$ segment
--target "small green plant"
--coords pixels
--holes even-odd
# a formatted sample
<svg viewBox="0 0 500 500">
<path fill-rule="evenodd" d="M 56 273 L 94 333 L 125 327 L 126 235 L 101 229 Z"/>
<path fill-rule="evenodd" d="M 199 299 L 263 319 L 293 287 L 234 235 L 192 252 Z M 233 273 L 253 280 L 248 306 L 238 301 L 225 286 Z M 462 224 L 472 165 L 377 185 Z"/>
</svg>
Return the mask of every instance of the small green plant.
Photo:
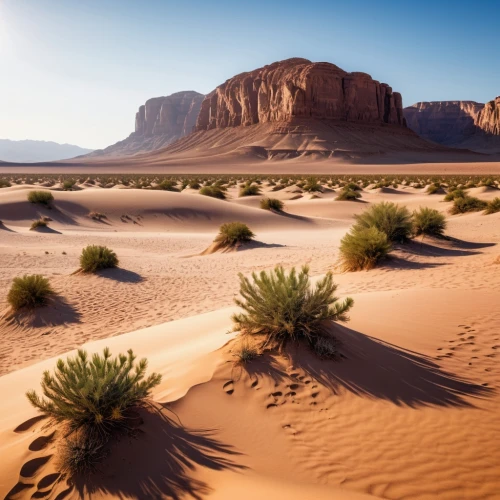
<svg viewBox="0 0 500 500">
<path fill-rule="evenodd" d="M 161 375 L 154 373 L 145 378 L 148 360 L 144 359 L 135 364 L 136 357 L 132 350 L 113 358 L 108 348 L 105 348 L 102 355 L 94 354 L 90 357 L 85 350 L 78 350 L 76 357 L 69 357 L 65 360 L 59 358 L 53 375 L 48 371 L 44 372 L 41 383 L 43 396 L 41 397 L 33 390 L 26 393 L 29 402 L 43 415 L 52 419 L 56 422 L 66 424 L 70 432 L 80 431 L 85 438 L 105 442 L 113 431 L 127 426 L 127 415 L 131 409 L 143 406 L 150 396 L 152 389 L 160 383 Z"/>
<path fill-rule="evenodd" d="M 119 262 L 115 252 L 104 246 L 90 245 L 83 249 L 80 258 L 80 266 L 83 272 L 90 273 L 96 272 L 98 270 L 109 268 L 113 268 L 117 266 Z"/>
<path fill-rule="evenodd" d="M 495 213 L 500 212 L 500 198 L 498 197 L 497 197 L 492 200 L 488 202 L 486 207 L 485 214 L 491 214 Z"/>
<path fill-rule="evenodd" d="M 447 224 L 445 216 L 437 210 L 426 207 L 422 207 L 413 213 L 413 222 L 414 234 L 417 236 L 423 234 L 433 236 L 442 236 Z"/>
<path fill-rule="evenodd" d="M 246 185 L 240 189 L 239 196 L 241 197 L 258 195 L 260 194 L 260 190 L 259 186 L 255 185 L 251 184 L 253 185 Z"/>
<path fill-rule="evenodd" d="M 0 189 L 3 188 L 11 187 L 11 183 L 6 179 L 0 179 Z"/>
<path fill-rule="evenodd" d="M 202 195 L 211 197 L 224 200 L 226 197 L 226 193 L 225 195 L 224 191 L 217 187 L 207 186 L 203 186 L 198 192 Z"/>
<path fill-rule="evenodd" d="M 43 228 L 45 228 L 49 225 L 48 224 L 45 220 L 41 219 L 33 221 L 30 227 L 30 230 L 35 230 Z"/>
<path fill-rule="evenodd" d="M 341 266 L 344 271 L 352 271 L 369 270 L 373 268 L 391 252 L 392 248 L 386 234 L 373 226 L 367 228 L 354 226 L 349 233 L 346 234 L 341 241 L 340 248 L 340 256 Z"/>
<path fill-rule="evenodd" d="M 8 303 L 12 306 L 13 310 L 17 311 L 22 308 L 32 309 L 46 305 L 49 298 L 54 292 L 50 284 L 49 280 L 41 275 L 24 275 L 23 277 L 19 277 L 14 279 L 7 296 Z"/>
<path fill-rule="evenodd" d="M 258 356 L 258 351 L 256 348 L 249 345 L 248 341 L 244 340 L 234 351 L 233 356 L 237 358 L 237 364 L 245 364 L 250 361 L 254 359 Z"/>
<path fill-rule="evenodd" d="M 179 190 L 176 185 L 177 183 L 171 180 L 163 180 L 161 183 L 156 186 L 156 189 L 174 192 L 179 192 Z"/>
<path fill-rule="evenodd" d="M 412 225 L 411 214 L 408 209 L 391 202 L 382 202 L 374 205 L 362 213 L 355 216 L 355 228 L 358 229 L 374 227 L 386 234 L 389 242 L 405 242 L 412 236 Z"/>
<path fill-rule="evenodd" d="M 260 201 L 260 208 L 267 210 L 270 210 L 280 212 L 282 211 L 284 207 L 284 203 L 280 200 L 271 198 L 265 198 Z"/>
<path fill-rule="evenodd" d="M 49 204 L 55 199 L 50 191 L 41 191 L 33 190 L 35 191 L 30 191 L 28 194 L 28 201 L 31 203 L 36 203 L 41 204 L 47 206 L 51 205 Z"/>
<path fill-rule="evenodd" d="M 298 274 L 294 268 L 287 274 L 280 265 L 270 272 L 252 273 L 252 282 L 240 273 L 240 294 L 243 299 L 235 299 L 236 304 L 243 309 L 243 313 L 234 314 L 232 318 L 236 329 L 241 330 L 244 334 L 263 335 L 263 346 L 284 347 L 288 341 L 306 340 L 311 343 L 324 331 L 325 321 L 348 321 L 347 313 L 353 305 L 353 301 L 350 297 L 340 303 L 335 295 L 337 287 L 330 272 L 322 279 L 317 282 L 314 288 L 310 285 L 308 266 L 304 266 Z"/>
<path fill-rule="evenodd" d="M 247 242 L 254 238 L 254 234 L 246 224 L 239 222 L 229 222 L 231 223 L 226 223 L 220 226 L 219 233 L 215 239 L 220 247 L 234 247 L 242 243 Z"/>
<path fill-rule="evenodd" d="M 363 190 L 362 189 L 359 185 L 353 182 L 350 182 L 343 186 L 343 188 L 344 190 L 359 191 Z"/>
<path fill-rule="evenodd" d="M 454 200 L 457 198 L 463 198 L 467 196 L 467 195 L 466 191 L 460 188 L 455 188 L 457 189 L 449 190 L 444 199 L 444 201 L 449 202 Z"/>
<path fill-rule="evenodd" d="M 461 198 L 456 198 L 450 211 L 452 215 L 463 213 L 478 211 L 484 210 L 487 206 L 487 202 L 486 202 L 475 197 L 467 196 Z"/>
<path fill-rule="evenodd" d="M 63 190 L 65 191 L 72 190 L 76 183 L 76 181 L 74 180 L 65 180 L 62 185 Z"/>
<path fill-rule="evenodd" d="M 198 180 L 194 180 L 189 183 L 189 188 L 193 189 L 198 190 L 201 188 L 201 185 Z"/>
<path fill-rule="evenodd" d="M 339 195 L 334 199 L 337 201 L 355 201 L 360 198 L 361 198 L 361 194 L 357 191 L 354 191 L 350 189 L 347 189 L 343 188 Z"/>
<path fill-rule="evenodd" d="M 435 194 L 439 192 L 440 187 L 435 184 L 432 184 L 428 186 L 427 191 L 426 189 L 427 194 Z"/>
<path fill-rule="evenodd" d="M 314 177 L 309 177 L 306 181 L 306 182 L 302 187 L 303 190 L 307 192 L 322 192 L 323 190 L 321 185 L 318 180 Z"/>
</svg>

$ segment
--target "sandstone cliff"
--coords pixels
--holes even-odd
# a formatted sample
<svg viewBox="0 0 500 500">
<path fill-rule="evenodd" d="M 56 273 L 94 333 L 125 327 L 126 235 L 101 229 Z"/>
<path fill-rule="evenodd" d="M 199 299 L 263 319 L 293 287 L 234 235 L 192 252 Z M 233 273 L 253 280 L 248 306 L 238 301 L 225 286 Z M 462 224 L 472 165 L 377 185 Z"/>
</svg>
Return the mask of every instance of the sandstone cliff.
<svg viewBox="0 0 500 500">
<path fill-rule="evenodd" d="M 348 73 L 331 63 L 314 63 L 305 59 L 296 58 L 274 63 L 247 73 L 243 73 L 228 80 L 217 88 L 204 99 L 196 125 L 197 131 L 261 124 L 271 122 L 289 122 L 296 118 L 319 119 L 328 119 L 343 122 L 361 122 L 367 124 L 389 124 L 405 126 L 402 107 L 402 99 L 400 94 L 392 91 L 391 87 L 374 80 L 366 73 Z"/>
<path fill-rule="evenodd" d="M 127 138 L 102 150 L 96 151 L 89 156 L 93 157 L 104 156 L 121 156 L 153 151 L 165 147 L 190 133 L 194 128 L 204 96 L 194 91 L 183 91 L 168 96 L 149 99 L 144 105 L 140 106 L 135 118 L 135 131 Z"/>
<path fill-rule="evenodd" d="M 481 152 L 500 152 L 500 96 L 486 104 L 469 101 L 450 101 L 420 102 L 404 109 L 404 113 L 408 127 L 425 139 L 444 145 L 457 148 L 466 148 Z"/>
</svg>

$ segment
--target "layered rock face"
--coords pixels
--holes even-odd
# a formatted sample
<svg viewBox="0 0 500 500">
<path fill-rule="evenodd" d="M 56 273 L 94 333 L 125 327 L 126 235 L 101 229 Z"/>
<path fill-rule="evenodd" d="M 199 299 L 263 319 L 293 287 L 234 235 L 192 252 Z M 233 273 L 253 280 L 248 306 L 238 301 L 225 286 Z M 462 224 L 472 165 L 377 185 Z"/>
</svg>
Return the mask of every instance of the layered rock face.
<svg viewBox="0 0 500 500">
<path fill-rule="evenodd" d="M 401 95 L 395 92 L 386 84 L 374 80 L 366 73 L 348 73 L 331 63 L 314 63 L 305 59 L 295 58 L 274 63 L 247 73 L 243 73 L 228 80 L 217 88 L 203 100 L 196 124 L 197 131 L 261 124 L 269 122 L 289 122 L 296 118 L 328 119 L 343 122 L 361 122 L 373 124 L 393 124 L 405 127 Z"/>
<path fill-rule="evenodd" d="M 420 102 L 404 109 L 404 113 L 408 127 L 425 139 L 447 146 L 462 148 L 467 148 L 483 152 L 493 152 L 500 151 L 500 96 L 486 104 L 469 101 L 450 101 Z"/>
<path fill-rule="evenodd" d="M 194 128 L 204 96 L 194 91 L 183 91 L 168 96 L 149 99 L 144 105 L 140 106 L 135 118 L 135 131 L 127 138 L 102 150 L 97 151 L 88 156 L 120 156 L 152 151 L 164 147 L 189 134 Z"/>
</svg>

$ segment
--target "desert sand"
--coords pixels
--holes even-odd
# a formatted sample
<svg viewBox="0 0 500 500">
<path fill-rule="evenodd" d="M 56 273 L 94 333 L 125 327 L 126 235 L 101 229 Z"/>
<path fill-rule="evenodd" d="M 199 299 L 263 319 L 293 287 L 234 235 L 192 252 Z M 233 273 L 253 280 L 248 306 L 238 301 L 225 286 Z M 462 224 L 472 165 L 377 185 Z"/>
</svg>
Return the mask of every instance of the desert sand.
<svg viewBox="0 0 500 500">
<path fill-rule="evenodd" d="M 82 186 L 80 190 L 64 192 L 52 187 L 55 208 L 50 210 L 25 201 L 31 184 L 0 189 L 0 392 L 2 396 L 0 426 L 0 496 L 8 498 L 183 498 L 364 499 L 499 499 L 500 486 L 500 367 L 497 360 L 500 355 L 500 214 L 449 215 L 450 202 L 411 187 L 363 189 L 361 202 L 334 202 L 339 190 L 326 189 L 316 197 L 288 188 L 271 195 L 286 202 L 284 215 L 259 209 L 260 196 L 240 198 L 232 187 L 227 202 L 205 197 L 190 188 L 180 193 Z M 58 431 L 39 418 L 23 394 L 38 387 L 42 372 L 53 367 L 57 358 L 81 347 L 97 353 L 107 345 L 115 355 L 130 348 L 149 361 L 149 370 L 160 372 L 164 378 L 153 394 L 158 413 L 145 413 L 138 438 L 118 440 L 102 474 L 72 485 L 57 472 Z M 355 302 L 348 323 L 331 327 L 341 343 L 342 361 L 320 361 L 310 353 L 291 349 L 282 355 L 266 355 L 243 367 L 235 366 L 232 350 L 239 341 L 230 319 L 239 288 L 237 274 L 272 269 L 278 262 L 287 268 L 308 264 L 315 279 L 333 269 L 340 297 L 352 296 Z M 397 247 L 389 261 L 369 272 L 341 273 L 337 268 L 340 241 L 358 214 L 371 204 L 384 200 L 398 202 L 412 210 L 425 205 L 447 214 L 449 240 L 421 238 Z M 58 295 L 50 305 L 29 316 L 12 317 L 5 296 L 13 278 L 28 272 L 48 276 Z M 221 223 L 235 220 L 247 223 L 256 234 L 256 241 L 235 252 L 200 255 L 212 242 Z M 108 245 L 120 258 L 119 268 L 92 276 L 75 274 L 81 249 L 88 244 Z M 468 193 L 486 201 L 498 196 L 498 189 L 478 187 Z M 31 222 L 42 215 L 52 218 L 47 231 L 29 231 Z M 87 217 L 92 210 L 107 215 L 101 223 Z M 479 170 L 495 172 L 499 164 L 482 163 Z M 464 167 L 449 166 L 458 173 L 470 171 L 472 163 L 464 163 Z M 286 160 L 285 169 L 295 161 L 303 172 L 301 160 Z M 397 170 L 412 172 L 411 163 Z"/>
</svg>

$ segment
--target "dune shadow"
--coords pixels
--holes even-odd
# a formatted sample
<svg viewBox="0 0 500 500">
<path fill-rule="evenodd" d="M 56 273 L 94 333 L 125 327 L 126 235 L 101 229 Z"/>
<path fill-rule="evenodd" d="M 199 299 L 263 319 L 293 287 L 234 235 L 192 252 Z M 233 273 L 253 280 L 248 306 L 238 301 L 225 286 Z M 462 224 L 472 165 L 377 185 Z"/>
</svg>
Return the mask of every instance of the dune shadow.
<svg viewBox="0 0 500 500">
<path fill-rule="evenodd" d="M 14 233 L 17 232 L 5 226 L 3 222 L 0 221 L 0 231 L 10 232 Z"/>
<path fill-rule="evenodd" d="M 482 253 L 476 250 L 496 245 L 493 243 L 477 243 L 459 241 L 457 242 L 443 238 L 427 237 L 423 239 L 419 237 L 403 245 L 397 247 L 399 251 L 409 254 L 436 257 L 456 257 L 477 255 Z"/>
<path fill-rule="evenodd" d="M 143 422 L 133 437 L 120 440 L 112 445 L 104 467 L 98 472 L 86 477 L 74 477 L 71 481 L 72 486 L 79 492 L 81 498 L 85 498 L 93 494 L 108 495 L 112 498 L 132 498 L 141 499 L 164 498 L 179 500 L 186 498 L 202 499 L 213 491 L 208 483 L 195 477 L 197 467 L 202 467 L 218 471 L 229 470 L 235 471 L 246 470 L 245 466 L 234 461 L 243 455 L 217 439 L 213 430 L 194 430 L 185 428 L 166 415 L 167 409 L 159 404 L 156 410 L 141 410 Z"/>
<path fill-rule="evenodd" d="M 491 247 L 497 245 L 497 243 L 491 242 L 492 243 L 486 242 L 472 242 L 459 239 L 447 236 L 445 239 L 447 241 L 455 248 L 468 249 L 479 249 Z"/>
<path fill-rule="evenodd" d="M 35 229 L 31 230 L 38 233 L 49 234 L 62 234 L 61 232 L 54 229 L 48 226 L 44 226 L 46 227 L 39 227 Z"/>
<path fill-rule="evenodd" d="M 380 264 L 380 268 L 385 268 L 405 270 L 430 269 L 448 265 L 449 264 L 444 263 L 432 262 L 421 262 L 409 260 L 400 255 L 391 254 Z"/>
<path fill-rule="evenodd" d="M 260 248 L 281 248 L 286 246 L 287 245 L 280 244 L 266 243 L 259 241 L 251 240 L 240 245 L 237 249 L 238 251 L 249 250 Z"/>
<path fill-rule="evenodd" d="M 135 272 L 121 268 L 117 267 L 118 268 L 105 269 L 97 271 L 95 274 L 100 277 L 124 283 L 139 283 L 145 280 L 140 274 Z"/>
</svg>

